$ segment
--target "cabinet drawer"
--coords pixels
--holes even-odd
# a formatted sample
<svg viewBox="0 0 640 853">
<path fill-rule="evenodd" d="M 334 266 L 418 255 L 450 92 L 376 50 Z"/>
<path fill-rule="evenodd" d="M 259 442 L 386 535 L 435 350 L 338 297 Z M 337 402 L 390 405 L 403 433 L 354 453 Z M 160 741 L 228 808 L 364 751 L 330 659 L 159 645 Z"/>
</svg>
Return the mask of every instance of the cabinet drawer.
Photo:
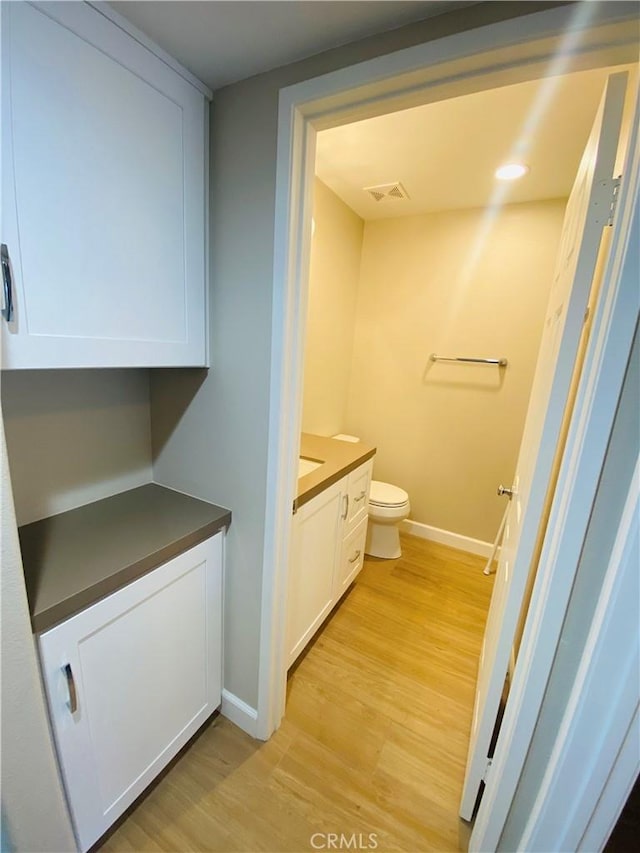
<svg viewBox="0 0 640 853">
<path fill-rule="evenodd" d="M 368 500 L 370 487 L 372 468 L 372 462 L 367 462 L 349 474 L 348 481 L 348 508 L 346 521 L 347 531 L 351 530 L 360 524 L 362 520 L 366 518 L 368 513 Z"/>
<path fill-rule="evenodd" d="M 343 541 L 340 562 L 337 569 L 334 587 L 334 598 L 336 599 L 342 595 L 355 578 L 362 568 L 364 560 L 364 553 L 367 525 L 366 516 Z"/>
<path fill-rule="evenodd" d="M 60 765 L 80 849 L 87 850 L 137 797 L 221 703 L 221 648 L 222 532 L 177 557 L 41 635 L 39 641 L 42 670 Z"/>
</svg>

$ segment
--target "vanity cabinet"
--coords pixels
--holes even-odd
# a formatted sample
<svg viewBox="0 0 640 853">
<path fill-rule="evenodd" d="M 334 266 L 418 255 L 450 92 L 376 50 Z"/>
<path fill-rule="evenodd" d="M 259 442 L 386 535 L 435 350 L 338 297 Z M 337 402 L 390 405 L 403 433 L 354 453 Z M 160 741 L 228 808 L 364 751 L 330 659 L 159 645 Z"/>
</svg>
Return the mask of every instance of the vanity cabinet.
<svg viewBox="0 0 640 853">
<path fill-rule="evenodd" d="M 207 366 L 205 276 L 206 147 L 209 103 L 202 90 L 103 13 L 87 3 L 20 3 L 2 3 L 2 74 L 3 368 L 57 368 L 143 366 Z"/>
<path fill-rule="evenodd" d="M 292 549 L 290 561 L 288 609 L 288 666 L 295 661 L 327 616 L 356 577 L 363 566 L 367 524 L 368 502 L 373 462 L 369 460 L 337 482 L 329 486 L 297 510 L 293 520 Z"/>
<path fill-rule="evenodd" d="M 221 703 L 222 589 L 223 532 L 220 532 L 45 632 L 38 639 L 43 675 L 58 756 L 80 850 L 86 851 L 113 823 L 217 708 Z"/>
</svg>

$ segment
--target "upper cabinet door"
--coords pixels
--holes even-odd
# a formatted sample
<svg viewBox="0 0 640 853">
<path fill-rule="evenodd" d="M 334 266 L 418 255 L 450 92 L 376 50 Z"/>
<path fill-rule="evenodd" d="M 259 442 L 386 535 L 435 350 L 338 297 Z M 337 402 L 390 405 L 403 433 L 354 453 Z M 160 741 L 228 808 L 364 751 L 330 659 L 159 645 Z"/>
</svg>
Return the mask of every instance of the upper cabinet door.
<svg viewBox="0 0 640 853">
<path fill-rule="evenodd" d="M 10 270 L 14 316 L 3 319 L 3 368 L 144 366 L 206 366 L 207 360 L 205 265 L 205 146 L 208 105 L 204 95 L 152 52 L 95 9 L 84 3 L 48 3 L 41 6 L 25 3 L 2 3 L 2 242 L 8 247 L 4 259 L 3 314 L 7 313 Z"/>
</svg>

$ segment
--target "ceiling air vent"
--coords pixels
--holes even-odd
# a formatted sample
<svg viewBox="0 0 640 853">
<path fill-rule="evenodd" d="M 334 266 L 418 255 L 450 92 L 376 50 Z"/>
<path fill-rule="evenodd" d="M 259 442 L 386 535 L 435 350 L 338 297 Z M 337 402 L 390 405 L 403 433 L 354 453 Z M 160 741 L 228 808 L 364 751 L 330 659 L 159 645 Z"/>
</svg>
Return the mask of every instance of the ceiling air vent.
<svg viewBox="0 0 640 853">
<path fill-rule="evenodd" d="M 377 203 L 387 198 L 392 199 L 410 199 L 406 190 L 400 182 L 394 182 L 388 184 L 366 187 L 364 189 Z"/>
</svg>

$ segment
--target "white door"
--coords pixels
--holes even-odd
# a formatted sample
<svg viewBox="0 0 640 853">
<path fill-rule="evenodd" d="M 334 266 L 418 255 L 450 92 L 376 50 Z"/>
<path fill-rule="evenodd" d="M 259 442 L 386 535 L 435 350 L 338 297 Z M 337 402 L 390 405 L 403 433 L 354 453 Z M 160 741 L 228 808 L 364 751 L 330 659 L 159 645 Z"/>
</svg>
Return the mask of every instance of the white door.
<svg viewBox="0 0 640 853">
<path fill-rule="evenodd" d="M 41 635 L 39 642 L 43 676 L 61 769 L 79 846 L 86 851 L 129 806 L 221 703 L 221 610 L 223 533 L 219 533 Z"/>
<path fill-rule="evenodd" d="M 513 491 L 487 623 L 479 668 L 472 728 L 460 814 L 466 821 L 471 819 L 481 783 L 487 771 L 489 747 L 496 723 L 516 627 L 533 556 L 572 379 L 603 230 L 608 223 L 614 188 L 614 169 L 622 120 L 627 74 L 622 72 L 609 78 L 578 172 L 568 203 L 541 344 L 513 486 Z"/>
</svg>

